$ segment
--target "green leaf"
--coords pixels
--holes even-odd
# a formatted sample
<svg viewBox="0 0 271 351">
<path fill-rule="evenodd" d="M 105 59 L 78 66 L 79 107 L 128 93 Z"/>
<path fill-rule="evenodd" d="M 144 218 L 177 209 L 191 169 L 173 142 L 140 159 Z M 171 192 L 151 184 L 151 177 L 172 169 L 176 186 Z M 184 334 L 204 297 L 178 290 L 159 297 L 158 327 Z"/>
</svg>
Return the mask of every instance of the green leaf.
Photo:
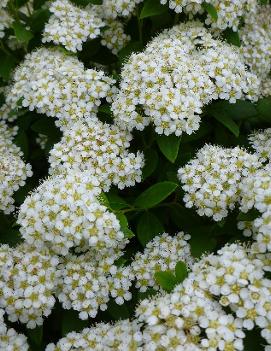
<svg viewBox="0 0 271 351">
<path fill-rule="evenodd" d="M 256 108 L 257 108 L 258 114 L 259 112 L 259 117 L 264 120 L 264 121 L 269 122 L 271 121 L 271 97 L 270 97 L 259 100 L 259 101 Z"/>
<path fill-rule="evenodd" d="M 33 35 L 31 31 L 25 28 L 25 27 L 21 22 L 17 21 L 15 21 L 14 23 L 13 21 L 12 27 L 14 30 L 15 35 L 17 39 L 19 42 L 27 44 L 33 37 Z"/>
<path fill-rule="evenodd" d="M 168 292 L 171 292 L 174 288 L 178 282 L 175 276 L 174 275 L 171 271 L 158 271 L 160 272 L 155 272 L 154 276 L 156 283 L 162 287 L 162 289 Z"/>
<path fill-rule="evenodd" d="M 239 35 L 240 34 L 236 31 L 231 30 L 233 29 L 228 28 L 228 29 L 224 31 L 224 36 L 228 43 L 232 44 L 239 47 L 241 46 L 241 41 Z"/>
<path fill-rule="evenodd" d="M 212 115 L 220 115 L 222 110 L 226 116 L 231 118 L 234 120 L 247 120 L 250 118 L 255 117 L 258 113 L 256 107 L 252 102 L 243 100 L 237 100 L 234 104 L 230 103 L 227 101 L 219 101 L 211 104 L 209 108 L 207 108 L 207 113 L 209 113 Z"/>
<path fill-rule="evenodd" d="M 234 121 L 231 117 L 227 116 L 222 110 L 220 113 L 214 115 L 214 118 L 220 122 L 222 124 L 233 134 L 237 137 L 238 137 L 240 132 L 239 127 Z"/>
<path fill-rule="evenodd" d="M 108 304 L 107 313 L 109 313 L 109 314 L 113 320 L 126 319 L 130 318 L 130 314 L 129 310 L 125 304 L 121 305 L 116 304 L 116 302 L 111 300 Z"/>
<path fill-rule="evenodd" d="M 155 170 L 158 164 L 158 160 L 159 158 L 157 152 L 153 149 L 149 149 L 145 151 L 144 152 L 145 160 L 145 164 L 143 169 L 142 171 L 143 179 L 145 179 L 151 175 Z"/>
<path fill-rule="evenodd" d="M 127 207 L 128 205 L 128 203 L 117 194 L 112 192 L 108 192 L 110 193 L 107 193 L 107 197 L 110 205 L 110 208 L 113 210 L 119 210 Z"/>
<path fill-rule="evenodd" d="M 110 204 L 106 194 L 103 192 L 97 196 L 97 198 L 101 205 L 105 206 L 109 208 L 110 206 Z"/>
<path fill-rule="evenodd" d="M 169 181 L 165 181 L 156 184 L 152 186 L 146 190 L 136 198 L 135 203 L 134 203 L 136 207 L 143 208 L 150 208 L 160 203 L 176 190 L 176 189 L 178 185 L 175 183 Z"/>
<path fill-rule="evenodd" d="M 167 136 L 163 135 L 159 136 L 157 136 L 157 142 L 160 149 L 163 154 L 170 162 L 174 163 L 178 155 L 181 138 L 174 135 Z"/>
<path fill-rule="evenodd" d="M 215 8 L 212 4 L 204 2 L 203 4 L 202 2 L 202 6 L 204 10 L 208 12 L 208 13 L 214 21 L 217 21 L 218 17 L 218 16 L 217 12 Z"/>
<path fill-rule="evenodd" d="M 28 333 L 28 338 L 33 349 L 37 351 L 42 350 L 43 331 L 43 326 L 39 326 L 34 329 L 30 330 L 28 330 L 27 335 Z"/>
<path fill-rule="evenodd" d="M 32 31 L 35 33 L 42 31 L 46 22 L 48 22 L 50 15 L 50 11 L 47 9 L 38 9 L 38 10 L 34 12 L 29 21 L 30 26 Z"/>
<path fill-rule="evenodd" d="M 164 232 L 164 228 L 163 226 L 157 217 L 153 213 L 149 212 L 144 212 L 139 219 L 137 226 L 137 237 L 141 244 L 144 246 L 157 235 L 162 233 Z"/>
<path fill-rule="evenodd" d="M 142 19 L 153 16 L 160 15 L 166 12 L 167 11 L 167 7 L 163 5 L 161 5 L 160 0 L 148 0 L 145 2 L 140 14 L 140 19 Z"/>
<path fill-rule="evenodd" d="M 14 139 L 15 144 L 21 149 L 23 153 L 25 158 L 27 159 L 28 158 L 29 150 L 29 144 L 28 139 L 26 133 L 22 130 L 18 132 L 18 133 Z"/>
<path fill-rule="evenodd" d="M 140 41 L 133 41 L 131 42 L 130 42 L 123 48 L 118 52 L 118 56 L 121 62 L 125 61 L 133 52 L 139 52 L 143 49 L 142 44 Z"/>
<path fill-rule="evenodd" d="M 178 282 L 181 283 L 188 275 L 188 271 L 185 263 L 181 261 L 180 261 L 176 264 L 175 269 L 175 275 Z"/>
<path fill-rule="evenodd" d="M 31 125 L 31 129 L 37 133 L 38 133 L 49 136 L 50 137 L 56 137 L 61 135 L 61 133 L 57 127 L 55 126 L 54 119 L 50 118 L 52 117 L 47 117 L 43 116 L 41 117 Z"/>
<path fill-rule="evenodd" d="M 86 6 L 90 4 L 99 5 L 101 5 L 103 1 L 104 0 L 71 0 L 75 5 L 82 6 Z"/>
<path fill-rule="evenodd" d="M 16 64 L 16 60 L 13 56 L 9 55 L 7 55 L 1 51 L 0 52 L 0 77 L 4 78 L 3 79 L 3 80 L 8 81 L 11 75 L 13 69 L 15 68 Z"/>
<path fill-rule="evenodd" d="M 126 216 L 122 213 L 115 213 L 116 216 L 120 223 L 121 230 L 124 234 L 125 238 L 127 238 L 129 239 L 135 236 L 135 235 L 129 228 L 129 224 Z"/>
<path fill-rule="evenodd" d="M 254 208 L 250 210 L 246 213 L 244 213 L 240 212 L 237 217 L 237 220 L 240 221 L 253 221 L 257 218 L 260 217 L 260 213 L 256 208 L 255 210 Z"/>
<path fill-rule="evenodd" d="M 88 326 L 88 321 L 86 320 L 81 320 L 78 315 L 78 312 L 73 310 L 63 310 L 62 317 L 61 330 L 62 336 L 64 336 L 68 333 L 73 331 L 78 332 Z"/>
</svg>

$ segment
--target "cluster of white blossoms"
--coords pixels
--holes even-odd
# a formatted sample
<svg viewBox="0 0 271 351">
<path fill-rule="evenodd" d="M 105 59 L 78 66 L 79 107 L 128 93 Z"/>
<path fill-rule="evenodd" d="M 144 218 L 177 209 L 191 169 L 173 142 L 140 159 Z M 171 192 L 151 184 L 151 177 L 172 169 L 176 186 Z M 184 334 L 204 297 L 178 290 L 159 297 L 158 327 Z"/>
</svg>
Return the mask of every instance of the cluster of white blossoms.
<svg viewBox="0 0 271 351">
<path fill-rule="evenodd" d="M 258 99 L 260 81 L 255 74 L 249 72 L 238 49 L 218 39 L 213 39 L 211 35 L 200 22 L 188 22 L 176 26 L 161 33 L 148 44 L 144 52 L 131 55 L 128 61 L 123 67 L 121 74 L 120 88 L 118 93 L 113 98 L 112 111 L 115 116 L 115 120 L 122 128 L 143 130 L 151 121 L 154 125 L 156 133 L 168 135 L 174 133 L 179 137 L 183 132 L 190 134 L 198 129 L 201 120 L 200 115 L 204 106 L 213 100 L 222 99 L 234 103 L 238 99 L 248 99 L 254 101 Z"/>
<path fill-rule="evenodd" d="M 95 318 L 99 309 L 103 311 L 107 309 L 107 304 L 112 296 L 119 305 L 132 298 L 132 294 L 128 291 L 132 284 L 132 278 L 129 268 L 121 267 L 117 267 L 113 262 L 122 255 L 120 250 L 109 250 L 103 254 L 90 251 L 80 256 L 70 255 L 66 256 L 60 266 L 61 278 L 60 280 L 58 298 L 64 309 L 73 309 L 79 312 L 79 318 L 84 320 L 90 318 Z"/>
<path fill-rule="evenodd" d="M 54 146 L 50 153 L 49 161 L 50 165 L 49 173 L 69 173 L 71 169 L 82 171 L 88 171 L 88 173 L 98 178 L 102 188 L 107 191 L 112 184 L 116 185 L 121 189 L 128 186 L 133 186 L 136 182 L 140 182 L 144 161 L 143 154 L 139 152 L 137 154 L 129 153 L 128 148 L 132 139 L 132 135 L 128 132 L 122 130 L 114 125 L 105 124 L 97 120 L 97 121 L 87 117 L 85 120 L 77 121 L 69 128 L 64 131 L 61 141 Z"/>
<path fill-rule="evenodd" d="M 154 276 L 155 272 L 161 271 L 174 270 L 176 265 L 180 261 L 185 262 L 188 267 L 192 267 L 193 259 L 190 252 L 190 247 L 187 241 L 190 239 L 190 235 L 179 232 L 175 236 L 171 236 L 165 233 L 156 237 L 146 245 L 143 253 L 137 252 L 131 264 L 131 269 L 136 281 L 136 288 L 139 288 L 139 291 L 145 292 L 150 286 L 158 291 L 159 287 L 155 281 Z"/>
<path fill-rule="evenodd" d="M 14 322 L 19 321 L 26 324 L 28 328 L 33 328 L 43 323 L 43 318 L 50 314 L 55 302 L 54 294 L 56 290 L 58 281 L 58 275 L 57 266 L 59 261 L 57 256 L 52 255 L 49 251 L 44 248 L 39 251 L 33 246 L 29 246 L 26 244 L 21 244 L 15 248 L 12 248 L 7 245 L 0 245 L 0 308 L 6 311 L 9 321 Z"/>
<path fill-rule="evenodd" d="M 14 82 L 6 94 L 6 103 L 16 109 L 19 100 L 23 107 L 28 107 L 31 111 L 36 109 L 38 113 L 43 113 L 49 116 L 58 118 L 60 126 L 64 127 L 71 121 L 77 120 L 84 117 L 91 117 L 96 118 L 96 112 L 100 104 L 102 99 L 109 96 L 113 85 L 115 81 L 105 75 L 103 71 L 99 71 L 92 69 L 85 69 L 83 64 L 74 56 L 69 55 L 57 49 L 41 48 L 31 53 L 26 55 L 24 62 L 16 69 L 13 78 Z"/>
<path fill-rule="evenodd" d="M 244 26 L 240 31 L 240 36 L 242 44 L 240 49 L 245 61 L 249 66 L 253 72 L 262 78 L 266 78 L 266 76 L 270 73 L 271 67 L 271 8 L 270 4 L 265 6 L 258 6 L 257 12 L 253 15 L 246 18 L 246 22 Z"/>
<path fill-rule="evenodd" d="M 261 252 L 271 251 L 271 173 L 271 167 L 270 163 L 253 174 L 245 179 L 244 179 L 240 187 L 241 191 L 241 198 L 240 207 L 241 211 L 245 213 L 254 208 L 260 212 L 261 216 L 252 222 L 253 228 L 253 236 L 256 240 L 257 244 L 257 249 Z"/>
<path fill-rule="evenodd" d="M 101 19 L 96 12 L 95 7 L 91 6 L 84 9 L 78 7 L 74 5 L 68 0 L 55 0 L 50 7 L 50 11 L 52 14 L 48 22 L 45 26 L 43 34 L 43 42 L 52 42 L 63 45 L 68 50 L 74 52 L 82 50 L 82 44 L 88 39 L 93 39 L 99 36 L 101 32 L 101 28 L 106 24 Z"/>
<path fill-rule="evenodd" d="M 67 334 L 64 338 L 60 339 L 56 345 L 50 344 L 47 346 L 46 351 L 73 351 L 71 350 L 98 351 L 137 351 L 141 350 L 140 346 L 142 337 L 140 330 L 140 325 L 135 321 L 123 320 L 117 322 L 113 325 L 109 323 L 99 323 L 91 328 L 86 328 L 79 333 L 73 332 Z"/>
<path fill-rule="evenodd" d="M 128 17 L 132 14 L 133 14 L 136 8 L 136 5 L 142 2 L 144 0 L 103 0 L 103 1 L 102 5 L 97 5 L 97 9 L 101 16 L 106 19 L 116 19 L 118 16 L 123 17 Z"/>
<path fill-rule="evenodd" d="M 5 35 L 5 30 L 10 27 L 13 21 L 12 17 L 9 14 L 5 8 L 1 8 L 2 3 L 1 5 L 0 3 L 0 39 L 2 39 Z"/>
<path fill-rule="evenodd" d="M 13 351 L 28 351 L 29 349 L 27 341 L 27 339 L 23 334 L 19 334 L 12 328 L 8 329 L 4 321 L 4 312 L 1 308 L 0 311 L 0 350 Z"/>
<path fill-rule="evenodd" d="M 270 97 L 271 95 L 271 79 L 268 75 L 266 78 L 262 80 L 261 87 L 261 95 L 264 97 Z"/>
<path fill-rule="evenodd" d="M 100 203 L 97 197 L 101 192 L 100 184 L 97 179 L 86 172 L 80 172 L 76 171 L 70 171 L 68 175 L 60 175 L 51 177 L 45 181 L 30 195 L 25 200 L 20 209 L 17 222 L 20 226 L 20 231 L 22 236 L 28 244 L 41 248 L 46 245 L 56 253 L 62 255 L 66 255 L 71 248 L 75 248 L 85 250 L 86 247 L 95 249 L 100 252 L 109 248 L 114 248 L 126 242 L 123 233 L 120 228 L 120 224 L 116 216 Z"/>
<path fill-rule="evenodd" d="M 130 36 L 125 33 L 124 29 L 124 25 L 120 21 L 109 19 L 110 20 L 106 20 L 106 29 L 102 32 L 101 36 L 102 40 L 101 39 L 101 44 L 105 46 L 110 50 L 112 51 L 112 53 L 116 55 L 129 41 L 131 39 Z"/>
<path fill-rule="evenodd" d="M 258 156 L 261 162 L 265 162 L 268 161 L 268 163 L 271 159 L 271 128 L 268 128 L 263 130 L 259 130 L 250 135 L 249 135 L 248 139 L 250 144 L 255 151 L 255 152 Z"/>
<path fill-rule="evenodd" d="M 268 344 L 271 344 L 271 285 L 271 281 L 264 277 L 264 264 L 262 260 L 257 258 L 250 253 L 251 249 L 238 244 L 233 244 L 218 251 L 217 255 L 210 255 L 203 259 L 194 268 L 194 283 L 204 290 L 219 298 L 219 303 L 224 307 L 230 307 L 236 316 L 242 320 L 243 329 L 251 330 L 257 325 L 261 330 L 261 334 Z"/>
<path fill-rule="evenodd" d="M 0 160 L 0 210 L 7 214 L 12 212 L 15 209 L 13 196 L 14 192 L 18 190 L 21 186 L 25 185 L 25 181 L 27 177 L 31 177 L 32 175 L 31 165 L 24 162 L 22 158 L 22 153 L 20 149 L 13 143 L 13 139 L 17 132 L 16 127 L 9 128 L 4 121 L 0 121 L 0 151 L 1 155 Z"/>
<path fill-rule="evenodd" d="M 258 173 L 254 173 L 263 165 L 259 161 L 257 155 L 249 153 L 240 147 L 230 148 L 225 148 L 217 146 L 213 146 L 207 144 L 197 152 L 196 157 L 178 171 L 178 176 L 182 184 L 182 188 L 186 192 L 183 199 L 187 208 L 195 206 L 198 214 L 204 216 L 212 217 L 215 221 L 219 221 L 226 217 L 229 210 L 234 209 L 236 203 L 240 201 L 240 187 L 243 179 Z"/>
</svg>

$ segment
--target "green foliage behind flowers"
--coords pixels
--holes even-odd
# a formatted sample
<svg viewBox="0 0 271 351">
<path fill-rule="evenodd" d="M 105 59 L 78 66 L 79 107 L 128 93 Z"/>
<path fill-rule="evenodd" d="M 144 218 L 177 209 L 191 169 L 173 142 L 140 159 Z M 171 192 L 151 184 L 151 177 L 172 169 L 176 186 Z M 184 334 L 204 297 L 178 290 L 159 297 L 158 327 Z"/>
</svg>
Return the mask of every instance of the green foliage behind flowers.
<svg viewBox="0 0 271 351">
<path fill-rule="evenodd" d="M 270 262 L 271 240 L 271 76 L 271 6 L 269 1 L 245 0 L 240 1 L 122 0 L 2 0 L 0 4 L 0 309 L 0 350 L 63 351 L 74 350 L 226 350 L 270 350 L 271 303 Z"/>
</svg>

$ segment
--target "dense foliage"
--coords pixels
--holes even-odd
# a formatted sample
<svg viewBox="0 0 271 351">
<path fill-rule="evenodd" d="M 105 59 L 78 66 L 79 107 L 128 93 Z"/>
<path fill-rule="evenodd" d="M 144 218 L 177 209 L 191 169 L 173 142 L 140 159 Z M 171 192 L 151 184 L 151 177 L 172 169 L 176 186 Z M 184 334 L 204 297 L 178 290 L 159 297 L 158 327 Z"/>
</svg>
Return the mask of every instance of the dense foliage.
<svg viewBox="0 0 271 351">
<path fill-rule="evenodd" d="M 0 0 L 0 323 L 0 351 L 62 351 L 77 350 L 124 351 L 271 350 L 271 97 L 271 3 L 266 0 L 35 0 Z"/>
</svg>

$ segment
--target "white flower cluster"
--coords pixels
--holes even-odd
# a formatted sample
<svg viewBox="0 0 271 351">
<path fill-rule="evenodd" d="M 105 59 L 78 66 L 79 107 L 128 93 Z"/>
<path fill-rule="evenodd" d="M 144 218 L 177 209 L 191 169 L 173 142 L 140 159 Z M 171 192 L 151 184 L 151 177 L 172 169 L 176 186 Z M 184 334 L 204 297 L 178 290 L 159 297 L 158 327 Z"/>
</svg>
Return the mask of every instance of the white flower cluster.
<svg viewBox="0 0 271 351">
<path fill-rule="evenodd" d="M 266 77 L 266 78 L 262 80 L 261 85 L 261 95 L 264 97 L 270 97 L 271 95 L 271 79 L 270 77 Z"/>
<path fill-rule="evenodd" d="M 242 44 L 240 49 L 245 61 L 249 66 L 253 72 L 259 76 L 259 77 L 264 78 L 270 73 L 271 67 L 271 8 L 270 4 L 265 6 L 258 6 L 258 10 L 255 14 L 251 16 L 247 16 L 245 26 L 241 29 L 240 34 Z"/>
<path fill-rule="evenodd" d="M 24 162 L 22 158 L 22 153 L 18 147 L 12 141 L 17 132 L 17 128 L 9 128 L 4 121 L 0 121 L 0 155 L 1 153 L 0 162 L 0 210 L 5 212 L 7 214 L 11 213 L 15 208 L 13 204 L 14 200 L 12 197 L 15 191 L 17 191 L 20 187 L 24 185 L 27 177 L 31 177 L 32 175 L 31 165 Z"/>
<path fill-rule="evenodd" d="M 97 71 L 93 69 L 84 69 L 84 66 L 76 57 L 68 55 L 57 49 L 51 49 L 41 48 L 25 56 L 24 62 L 16 69 L 13 77 L 14 83 L 11 87 L 6 96 L 6 103 L 16 109 L 18 100 L 22 100 L 22 106 L 27 107 L 31 110 L 36 109 L 38 113 L 43 113 L 49 116 L 58 118 L 61 125 L 69 123 L 72 120 L 77 120 L 84 117 L 93 117 L 101 102 L 100 100 L 110 94 L 111 86 L 115 81 L 107 76 L 101 71 Z"/>
<path fill-rule="evenodd" d="M 249 99 L 253 101 L 258 99 L 260 82 L 256 75 L 248 72 L 238 49 L 222 41 L 213 39 L 211 35 L 200 22 L 189 22 L 183 25 L 183 23 L 163 32 L 148 44 L 144 52 L 132 55 L 122 69 L 121 76 L 120 89 L 113 99 L 112 110 L 115 116 L 115 120 L 122 128 L 143 130 L 151 121 L 155 126 L 155 132 L 168 135 L 174 133 L 178 136 L 184 132 L 190 134 L 199 128 L 200 116 L 205 105 L 216 99 L 223 99 L 233 103 L 238 99 Z"/>
<path fill-rule="evenodd" d="M 271 334 L 270 330 L 271 322 L 271 281 L 264 277 L 264 263 L 259 259 L 250 254 L 250 250 L 238 244 L 233 244 L 218 251 L 218 255 L 211 255 L 202 260 L 199 264 L 196 264 L 194 269 L 195 275 L 195 284 L 215 296 L 219 297 L 219 303 L 224 307 L 229 306 L 236 316 L 242 320 L 243 328 L 248 330 L 252 330 L 256 324 L 262 330 L 260 335 L 271 345 Z"/>
<path fill-rule="evenodd" d="M 270 162 L 271 158 L 271 128 L 266 128 L 268 129 L 260 130 L 259 132 L 259 130 L 250 135 L 248 138 L 250 144 L 253 148 L 258 156 L 261 162 L 266 162 L 266 161 Z"/>
<path fill-rule="evenodd" d="M 102 5 L 98 5 L 98 10 L 101 16 L 106 19 L 115 19 L 119 16 L 124 17 L 128 17 L 135 11 L 136 7 L 136 5 L 142 2 L 144 0 L 103 0 L 103 1 Z"/>
<path fill-rule="evenodd" d="M 27 341 L 27 339 L 23 334 L 19 334 L 12 328 L 8 329 L 4 321 L 4 311 L 0 309 L 0 350 L 11 351 L 28 351 L 29 349 Z"/>
<path fill-rule="evenodd" d="M 97 177 L 103 189 L 108 191 L 112 184 L 116 185 L 121 189 L 127 186 L 132 186 L 137 182 L 141 181 L 142 168 L 144 163 L 143 154 L 139 152 L 136 154 L 128 152 L 128 148 L 132 139 L 132 135 L 128 132 L 122 130 L 116 126 L 107 124 L 88 118 L 84 120 L 75 122 L 70 128 L 65 130 L 61 141 L 54 146 L 50 153 L 49 161 L 50 165 L 49 173 L 69 173 L 70 169 L 74 169 L 80 171 L 86 171 L 90 174 Z"/>
<path fill-rule="evenodd" d="M 37 139 L 36 137 L 36 142 L 40 147 L 43 150 L 45 150 L 48 139 L 48 136 L 43 134 L 39 133 Z"/>
<path fill-rule="evenodd" d="M 105 46 L 110 50 L 116 55 L 129 41 L 130 40 L 130 36 L 124 33 L 124 27 L 122 23 L 122 22 L 115 20 L 110 19 L 106 21 L 106 29 L 102 32 L 101 37 L 102 37 L 101 44 Z"/>
<path fill-rule="evenodd" d="M 97 14 L 94 6 L 92 7 L 82 9 L 74 5 L 68 0 L 55 0 L 50 7 L 50 11 L 52 14 L 48 22 L 45 26 L 43 34 L 43 42 L 48 42 L 52 41 L 56 44 L 61 44 L 68 50 L 74 52 L 82 50 L 82 44 L 88 39 L 93 39 L 99 36 L 101 32 L 99 29 L 105 25 Z"/>
<path fill-rule="evenodd" d="M 113 262 L 121 255 L 121 251 L 109 250 L 104 254 L 89 252 L 79 256 L 70 255 L 66 256 L 60 267 L 61 277 L 59 288 L 58 298 L 64 309 L 73 309 L 80 312 L 78 317 L 84 320 L 89 318 L 87 317 L 95 318 L 99 309 L 103 311 L 107 309 L 107 304 L 111 295 L 115 300 L 117 304 L 123 304 L 125 300 L 130 300 L 132 296 L 129 290 L 132 278 L 129 268 L 120 267 L 119 269 Z"/>
<path fill-rule="evenodd" d="M 240 199 L 240 189 L 241 183 L 244 178 L 255 174 L 256 170 L 262 166 L 258 159 L 257 155 L 249 153 L 243 149 L 236 147 L 232 149 L 209 145 L 207 144 L 197 152 L 196 157 L 178 171 L 178 176 L 182 184 L 182 187 L 185 192 L 184 200 L 186 207 L 190 208 L 195 206 L 200 217 L 204 215 L 211 217 L 217 222 L 227 216 L 229 210 L 232 210 Z"/>
<path fill-rule="evenodd" d="M 190 15 L 202 14 L 204 12 L 202 7 L 203 3 L 206 3 L 214 7 L 214 8 L 217 13 L 217 17 L 218 18 L 214 19 L 211 14 L 207 13 L 207 18 L 205 22 L 206 24 L 211 26 L 216 29 L 224 30 L 229 27 L 236 31 L 237 31 L 239 26 L 241 22 L 241 17 L 249 17 L 254 15 L 256 11 L 257 5 L 257 0 L 240 0 L 236 1 L 220 0 L 206 0 L 208 1 L 200 0 L 169 0 L 169 4 L 169 8 L 173 9 L 176 13 L 184 12 Z M 160 0 L 161 4 L 166 4 L 168 0 Z"/>
<path fill-rule="evenodd" d="M 99 251 L 105 250 L 109 248 L 114 248 L 125 242 L 124 235 L 120 229 L 120 224 L 115 215 L 109 212 L 107 208 L 99 203 L 97 196 L 101 193 L 99 181 L 94 177 L 85 172 L 70 171 L 68 175 L 64 175 L 54 176 L 45 181 L 30 195 L 25 200 L 21 206 L 17 221 L 20 226 L 20 231 L 22 236 L 26 242 L 39 248 L 41 248 L 45 245 L 58 254 L 62 255 L 66 255 L 71 248 L 77 248 L 82 250 L 86 247 L 95 249 Z"/>
<path fill-rule="evenodd" d="M 260 217 L 254 220 L 253 224 L 253 236 L 256 240 L 257 244 L 258 245 L 254 248 L 260 252 L 271 251 L 271 174 L 270 176 L 271 169 L 271 165 L 267 164 L 266 166 L 259 170 L 254 174 L 244 179 L 240 187 L 241 191 L 241 198 L 240 207 L 241 211 L 245 213 L 254 207 L 261 213 Z"/>
<path fill-rule="evenodd" d="M 85 329 L 79 333 L 72 332 L 60 340 L 56 345 L 52 344 L 48 345 L 45 351 L 70 351 L 74 350 L 95 351 L 140 351 L 139 346 L 141 342 L 140 324 L 135 321 L 123 320 L 112 325 L 108 323 L 99 323 L 94 327 Z"/>
<path fill-rule="evenodd" d="M 19 321 L 26 324 L 28 328 L 33 328 L 43 323 L 43 318 L 50 314 L 55 302 L 54 294 L 58 283 L 58 274 L 57 270 L 58 260 L 57 256 L 51 255 L 49 251 L 45 249 L 38 251 L 35 247 L 29 246 L 25 244 L 21 244 L 15 248 L 11 248 L 7 245 L 0 245 L 0 288 L 1 292 L 0 297 L 0 307 L 5 310 L 9 320 L 13 322 Z"/>
<path fill-rule="evenodd" d="M 154 277 L 154 273 L 158 271 L 174 270 L 176 265 L 180 261 L 185 262 L 188 267 L 192 267 L 193 259 L 190 252 L 190 247 L 187 241 L 190 239 L 190 235 L 184 234 L 183 232 L 179 232 L 173 237 L 165 233 L 160 236 L 156 236 L 153 240 L 148 243 L 145 248 L 143 253 L 137 252 L 131 264 L 131 269 L 136 281 L 136 288 L 139 288 L 139 291 L 144 292 L 146 291 L 148 287 L 152 287 L 158 291 L 159 287 L 156 283 Z"/>
</svg>

